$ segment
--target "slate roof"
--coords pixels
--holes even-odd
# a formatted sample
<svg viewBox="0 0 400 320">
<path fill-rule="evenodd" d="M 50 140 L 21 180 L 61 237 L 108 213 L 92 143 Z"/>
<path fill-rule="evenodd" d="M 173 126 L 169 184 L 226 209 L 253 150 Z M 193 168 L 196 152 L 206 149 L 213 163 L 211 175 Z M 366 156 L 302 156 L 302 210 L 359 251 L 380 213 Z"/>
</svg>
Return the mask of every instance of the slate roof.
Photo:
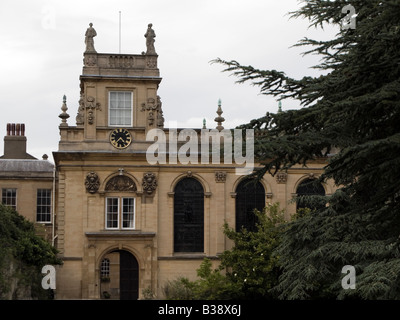
<svg viewBox="0 0 400 320">
<path fill-rule="evenodd" d="M 0 178 L 41 178 L 52 177 L 54 165 L 50 162 L 46 160 L 20 159 L 0 159 Z"/>
</svg>

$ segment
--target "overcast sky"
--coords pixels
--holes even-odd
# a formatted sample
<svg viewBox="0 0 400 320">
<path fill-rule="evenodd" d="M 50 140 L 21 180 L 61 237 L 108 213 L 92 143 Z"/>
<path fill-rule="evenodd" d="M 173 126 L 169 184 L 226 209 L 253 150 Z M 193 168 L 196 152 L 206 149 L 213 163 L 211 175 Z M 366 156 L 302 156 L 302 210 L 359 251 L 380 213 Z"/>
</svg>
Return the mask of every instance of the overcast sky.
<svg viewBox="0 0 400 320">
<path fill-rule="evenodd" d="M 277 69 L 297 79 L 307 75 L 316 76 L 320 72 L 309 68 L 319 62 L 319 57 L 301 55 L 307 48 L 290 48 L 305 36 L 320 40 L 332 38 L 339 30 L 333 26 L 322 30 L 308 29 L 309 20 L 289 19 L 288 13 L 299 8 L 302 4 L 296 0 L 139 0 L 130 1 L 112 0 L 80 1 L 0 0 L 0 154 L 3 154 L 3 137 L 6 133 L 6 123 L 25 123 L 28 142 L 28 153 L 40 159 L 44 153 L 50 155 L 49 160 L 53 161 L 52 152 L 58 149 L 60 117 L 62 98 L 66 94 L 70 125 L 75 125 L 79 96 L 79 77 L 82 71 L 82 61 L 85 48 L 84 35 L 89 23 L 96 29 L 95 46 L 98 53 L 119 53 L 119 11 L 121 11 L 121 52 L 129 54 L 139 54 L 146 49 L 144 36 L 148 23 L 152 23 L 156 34 L 155 48 L 159 56 L 158 65 L 162 79 L 158 93 L 161 97 L 166 124 L 177 123 L 178 127 L 198 128 L 202 127 L 202 119 L 206 118 L 208 128 L 214 128 L 218 99 L 222 99 L 222 105 L 225 128 L 231 128 L 262 116 L 268 111 L 276 112 L 278 105 L 274 98 L 259 94 L 259 88 L 244 84 L 235 84 L 235 78 L 226 73 L 222 73 L 223 65 L 209 64 L 212 59 L 236 60 L 243 64 L 262 69 Z M 299 108 L 297 101 L 284 101 L 283 110 Z"/>
</svg>

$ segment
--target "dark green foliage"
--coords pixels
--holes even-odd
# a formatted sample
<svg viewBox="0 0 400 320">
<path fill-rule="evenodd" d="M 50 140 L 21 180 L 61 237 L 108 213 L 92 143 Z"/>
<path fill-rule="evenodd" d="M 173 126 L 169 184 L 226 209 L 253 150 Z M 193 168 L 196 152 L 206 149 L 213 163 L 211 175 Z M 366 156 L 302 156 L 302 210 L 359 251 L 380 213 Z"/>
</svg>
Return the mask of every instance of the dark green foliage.
<svg viewBox="0 0 400 320">
<path fill-rule="evenodd" d="M 285 227 L 283 211 L 279 210 L 279 204 L 268 205 L 262 212 L 255 210 L 254 214 L 257 216 L 256 232 L 250 232 L 243 228 L 238 232 L 224 224 L 224 232 L 227 237 L 234 242 L 233 248 L 224 252 L 220 257 L 221 261 L 218 269 L 212 269 L 211 259 L 205 258 L 197 271 L 198 279 L 190 282 L 187 278 L 180 278 L 168 282 L 163 289 L 166 298 L 172 300 L 212 300 L 235 299 L 271 299 L 275 297 L 269 290 L 277 284 L 280 268 L 278 264 L 279 258 L 274 252 L 280 241 L 280 237 Z"/>
<path fill-rule="evenodd" d="M 221 268 L 227 269 L 227 279 L 232 285 L 232 298 L 241 299 L 271 299 L 275 297 L 271 294 L 270 289 L 276 285 L 280 273 L 279 258 L 275 251 L 280 242 L 281 235 L 286 226 L 284 222 L 283 212 L 279 208 L 279 203 L 275 204 L 268 204 L 262 212 L 255 210 L 255 214 L 257 217 L 256 232 L 251 232 L 245 229 L 237 232 L 226 224 L 224 226 L 224 232 L 226 236 L 234 242 L 234 247 L 230 250 L 225 251 L 221 256 Z"/>
<path fill-rule="evenodd" d="M 385 299 L 400 299 L 400 254 L 399 250 L 400 220 L 400 6 L 400 0 L 338 1 L 309 0 L 292 17 L 309 18 L 311 26 L 322 27 L 327 23 L 336 24 L 339 32 L 334 39 L 327 41 L 302 40 L 296 45 L 312 47 L 304 54 L 317 54 L 321 56 L 321 63 L 314 67 L 328 72 L 318 77 L 305 77 L 299 80 L 290 78 L 283 73 L 275 70 L 264 71 L 232 61 L 215 60 L 226 66 L 225 70 L 239 77 L 238 83 L 250 82 L 261 87 L 261 93 L 281 98 L 297 98 L 302 105 L 301 109 L 266 115 L 240 127 L 254 129 L 257 137 L 255 148 L 256 157 L 266 166 L 256 174 L 261 176 L 267 173 L 274 174 L 279 170 L 289 168 L 296 164 L 306 165 L 315 158 L 327 158 L 327 164 L 321 177 L 322 182 L 330 179 L 338 186 L 338 190 L 326 199 L 327 206 L 292 222 L 284 235 L 278 250 L 283 271 L 278 284 L 272 291 L 284 299 L 340 298 Z M 341 286 L 341 270 L 344 265 L 354 265 L 357 271 L 356 290 L 343 290 Z M 340 12 L 347 3 L 353 5 L 357 13 L 355 29 L 339 29 L 339 23 L 345 15 Z"/>
<path fill-rule="evenodd" d="M 49 292 L 44 291 L 41 287 L 41 279 L 45 276 L 41 274 L 42 267 L 47 264 L 55 265 L 61 263 L 60 259 L 56 257 L 57 251 L 47 241 L 36 235 L 34 224 L 30 222 L 13 210 L 1 204 L 0 205 L 0 298 L 5 298 L 10 290 L 13 282 L 18 284 L 17 290 L 12 293 L 14 299 L 19 297 L 18 288 L 23 291 L 28 287 L 33 298 L 47 298 Z"/>
</svg>

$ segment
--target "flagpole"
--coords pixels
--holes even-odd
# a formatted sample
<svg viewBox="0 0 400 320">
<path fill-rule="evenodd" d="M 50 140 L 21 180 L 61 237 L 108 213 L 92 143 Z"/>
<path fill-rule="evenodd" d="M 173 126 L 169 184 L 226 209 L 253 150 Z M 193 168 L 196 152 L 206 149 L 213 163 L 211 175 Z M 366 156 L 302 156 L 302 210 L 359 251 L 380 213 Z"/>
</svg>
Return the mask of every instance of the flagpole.
<svg viewBox="0 0 400 320">
<path fill-rule="evenodd" d="M 119 11 L 119 52 L 121 55 L 121 11 Z"/>
</svg>

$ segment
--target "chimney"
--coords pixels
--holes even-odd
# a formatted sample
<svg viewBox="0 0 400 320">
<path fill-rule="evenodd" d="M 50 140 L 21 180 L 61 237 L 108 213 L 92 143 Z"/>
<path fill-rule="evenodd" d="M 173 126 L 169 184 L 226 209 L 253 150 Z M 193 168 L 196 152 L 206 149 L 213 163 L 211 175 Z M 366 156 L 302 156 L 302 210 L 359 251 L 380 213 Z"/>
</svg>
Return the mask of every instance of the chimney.
<svg viewBox="0 0 400 320">
<path fill-rule="evenodd" d="M 25 124 L 7 123 L 7 134 L 4 138 L 4 152 L 3 159 L 36 159 L 26 152 L 27 137 L 26 139 L 25 135 Z"/>
</svg>

